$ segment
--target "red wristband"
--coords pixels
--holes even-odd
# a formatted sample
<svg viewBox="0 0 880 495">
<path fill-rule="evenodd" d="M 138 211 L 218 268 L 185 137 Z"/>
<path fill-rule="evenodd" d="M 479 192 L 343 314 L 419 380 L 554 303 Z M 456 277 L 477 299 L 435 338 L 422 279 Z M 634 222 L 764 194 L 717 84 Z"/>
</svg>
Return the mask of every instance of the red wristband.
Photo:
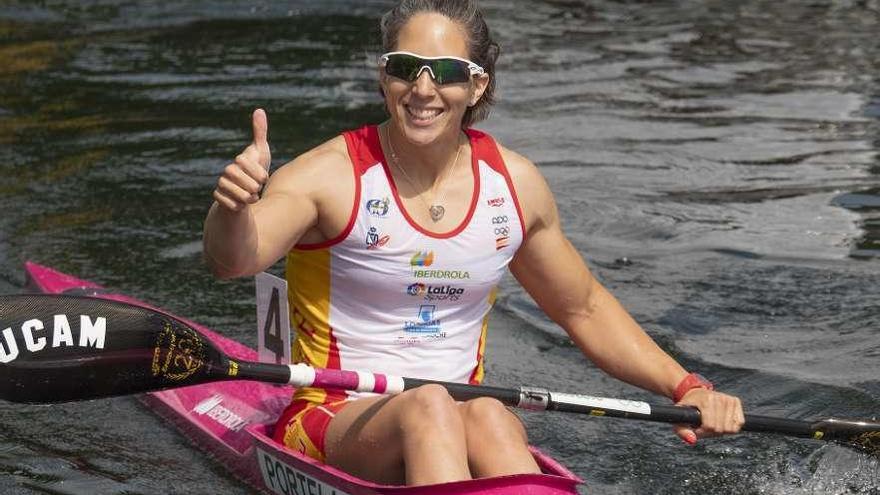
<svg viewBox="0 0 880 495">
<path fill-rule="evenodd" d="M 697 388 L 703 388 L 711 391 L 714 390 L 714 385 L 702 376 L 696 373 L 690 373 L 675 387 L 673 394 L 673 401 L 676 403 L 680 402 L 683 397 L 691 390 Z"/>
</svg>

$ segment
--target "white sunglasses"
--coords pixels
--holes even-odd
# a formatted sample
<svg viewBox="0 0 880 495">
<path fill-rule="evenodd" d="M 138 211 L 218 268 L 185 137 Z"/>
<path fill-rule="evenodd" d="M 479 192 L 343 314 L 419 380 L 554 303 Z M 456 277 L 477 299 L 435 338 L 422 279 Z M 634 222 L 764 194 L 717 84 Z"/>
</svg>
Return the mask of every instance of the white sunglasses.
<svg viewBox="0 0 880 495">
<path fill-rule="evenodd" d="M 379 65 L 385 69 L 386 74 L 410 82 L 416 81 L 423 71 L 427 69 L 433 80 L 439 85 L 468 82 L 472 76 L 485 74 L 485 70 L 477 64 L 469 60 L 452 56 L 426 57 L 406 51 L 397 51 L 384 54 L 379 58 Z"/>
</svg>

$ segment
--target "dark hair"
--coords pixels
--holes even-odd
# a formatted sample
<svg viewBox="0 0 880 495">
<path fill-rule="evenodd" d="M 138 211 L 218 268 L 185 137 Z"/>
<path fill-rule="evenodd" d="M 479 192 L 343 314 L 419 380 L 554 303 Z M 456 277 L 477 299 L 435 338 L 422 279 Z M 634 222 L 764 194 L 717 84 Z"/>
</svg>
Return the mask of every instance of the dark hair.
<svg viewBox="0 0 880 495">
<path fill-rule="evenodd" d="M 415 15 L 421 13 L 438 13 L 461 25 L 467 37 L 469 54 L 468 58 L 484 68 L 489 77 L 489 81 L 484 93 L 476 104 L 466 110 L 462 122 L 462 128 L 467 128 L 489 116 L 490 107 L 494 102 L 495 78 L 495 64 L 500 52 L 499 45 L 492 40 L 488 27 L 479 8 L 474 0 L 401 0 L 395 7 L 383 15 L 380 25 L 384 50 L 391 51 L 396 49 L 400 30 Z"/>
</svg>

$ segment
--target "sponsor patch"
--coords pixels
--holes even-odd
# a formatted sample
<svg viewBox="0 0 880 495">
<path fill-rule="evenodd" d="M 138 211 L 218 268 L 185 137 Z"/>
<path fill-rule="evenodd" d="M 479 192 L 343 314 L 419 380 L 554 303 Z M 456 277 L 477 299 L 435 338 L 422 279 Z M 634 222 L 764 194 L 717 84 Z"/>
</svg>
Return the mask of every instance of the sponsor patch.
<svg viewBox="0 0 880 495">
<path fill-rule="evenodd" d="M 435 261 L 435 256 L 433 251 L 418 251 L 411 257 L 410 261 L 413 277 L 427 279 L 470 279 L 470 275 L 468 271 L 460 270 L 426 269 L 422 267 L 429 267 L 433 265 Z"/>
<path fill-rule="evenodd" d="M 456 270 L 423 270 L 417 269 L 413 271 L 413 276 L 417 278 L 430 279 L 470 279 L 470 275 L 468 271 Z"/>
<path fill-rule="evenodd" d="M 510 245 L 510 235 L 509 217 L 505 215 L 492 216 L 491 220 L 492 230 L 495 237 L 495 249 L 498 251 Z"/>
<path fill-rule="evenodd" d="M 230 430 L 234 431 L 238 431 L 249 423 L 249 422 L 229 409 L 221 405 L 224 397 L 220 394 L 215 394 L 199 403 L 191 410 L 196 414 L 201 415 L 205 415 Z"/>
<path fill-rule="evenodd" d="M 434 261 L 434 255 L 433 251 L 419 251 L 412 256 L 410 260 L 410 265 L 413 267 L 424 267 L 431 266 Z"/>
<path fill-rule="evenodd" d="M 380 248 L 388 243 L 390 239 L 390 235 L 380 235 L 375 227 L 371 227 L 366 237 L 365 241 L 367 249 L 374 250 Z"/>
<path fill-rule="evenodd" d="M 163 329 L 158 336 L 155 343 L 151 369 L 153 376 L 160 377 L 172 381 L 183 381 L 200 371 L 204 367 L 207 351 L 201 336 L 193 329 L 178 325 L 170 321 L 165 321 Z"/>
<path fill-rule="evenodd" d="M 89 347 L 103 350 L 105 342 L 107 322 L 105 317 L 99 317 L 93 318 L 88 315 L 81 315 L 72 321 L 79 321 L 79 328 L 72 326 L 68 315 L 58 314 L 53 317 L 51 331 L 40 319 L 30 319 L 22 323 L 18 332 L 23 340 L 24 348 L 32 354 L 44 350 L 48 345 L 52 348 L 65 347 Z M 0 332 L 0 363 L 10 363 L 18 357 L 20 348 L 13 331 L 13 327 L 9 326 Z"/>
<path fill-rule="evenodd" d="M 407 294 L 414 296 L 421 296 L 425 294 L 427 289 L 426 285 L 422 283 L 415 283 L 407 286 Z"/>
<path fill-rule="evenodd" d="M 427 301 L 442 301 L 447 300 L 454 301 L 458 301 L 465 292 L 465 288 L 460 288 L 449 285 L 432 285 L 421 283 L 415 283 L 408 286 L 406 290 L 407 294 L 411 296 L 417 296 L 422 297 Z"/>
<path fill-rule="evenodd" d="M 414 321 L 405 321 L 404 330 L 411 333 L 438 333 L 441 328 L 441 320 L 433 318 L 436 307 L 435 305 L 421 305 L 418 314 L 418 320 Z"/>
<path fill-rule="evenodd" d="M 386 218 L 390 209 L 390 201 L 388 197 L 385 197 L 381 199 L 370 199 L 366 202 L 365 207 L 368 213 L 372 216 L 380 218 Z"/>
</svg>

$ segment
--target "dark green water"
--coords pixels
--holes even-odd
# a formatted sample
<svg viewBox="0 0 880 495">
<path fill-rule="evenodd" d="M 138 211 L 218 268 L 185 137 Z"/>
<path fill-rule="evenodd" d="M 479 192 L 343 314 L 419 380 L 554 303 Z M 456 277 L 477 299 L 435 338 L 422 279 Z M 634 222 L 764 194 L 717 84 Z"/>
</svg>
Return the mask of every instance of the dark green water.
<svg viewBox="0 0 880 495">
<path fill-rule="evenodd" d="M 743 400 L 750 412 L 798 418 L 880 416 L 880 30 L 878 1 L 742 1 L 585 2 L 544 0 L 482 3 L 504 50 L 499 66 L 499 104 L 483 128 L 539 164 L 555 192 L 568 234 L 597 274 L 665 348 Z M 252 344 L 256 340 L 252 281 L 213 281 L 200 259 L 200 228 L 218 172 L 250 140 L 249 114 L 255 106 L 267 108 L 276 166 L 342 131 L 383 117 L 374 81 L 378 17 L 388 2 L 74 1 L 0 2 L 0 292 L 17 292 L 23 283 L 22 262 L 30 259 L 127 292 Z M 556 414 L 527 414 L 531 440 L 585 478 L 589 493 L 880 494 L 879 463 L 840 447 L 782 437 L 742 435 L 685 447 L 666 427 L 607 419 L 586 419 Z M 0 403 L 0 493 L 247 493 L 246 489 L 130 397 L 45 408 Z M 505 280 L 489 339 L 488 383 L 508 385 L 530 384 L 562 391 L 645 399 L 650 396 L 606 377 L 582 358 L 512 280 Z"/>
</svg>

